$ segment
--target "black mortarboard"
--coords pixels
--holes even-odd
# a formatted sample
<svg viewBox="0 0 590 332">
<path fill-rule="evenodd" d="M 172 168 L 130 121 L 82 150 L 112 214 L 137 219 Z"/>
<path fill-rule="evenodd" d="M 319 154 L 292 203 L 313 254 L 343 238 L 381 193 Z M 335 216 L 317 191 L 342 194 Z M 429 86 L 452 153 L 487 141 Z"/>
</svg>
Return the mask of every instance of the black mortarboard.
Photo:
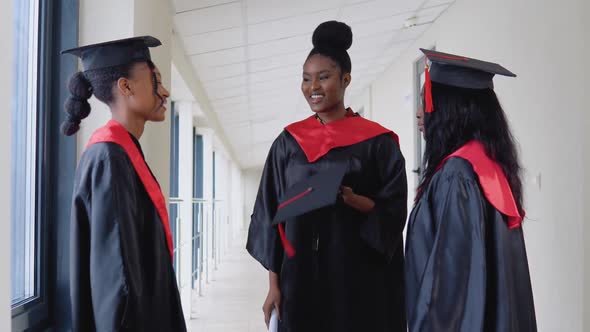
<svg viewBox="0 0 590 332">
<path fill-rule="evenodd" d="M 72 54 L 80 58 L 85 71 L 129 64 L 135 62 L 149 61 L 151 58 L 149 48 L 160 46 L 161 42 L 156 38 L 149 36 L 142 36 L 106 42 L 65 50 L 60 53 L 65 54 Z"/>
<path fill-rule="evenodd" d="M 275 216 L 272 223 L 275 224 L 286 221 L 291 218 L 299 216 L 320 208 L 336 204 L 341 184 L 346 171 L 345 165 L 333 166 L 295 184 L 286 191 L 283 196 L 279 198 L 279 205 Z"/>
<path fill-rule="evenodd" d="M 430 68 L 426 63 L 426 72 L 425 95 L 426 103 L 425 112 L 429 113 L 433 111 L 431 91 L 431 81 L 443 84 L 462 88 L 475 89 L 494 89 L 493 78 L 496 74 L 505 76 L 516 77 L 516 75 L 505 68 L 498 64 L 456 55 L 424 49 L 419 49 L 425 54 L 426 60 L 431 62 Z"/>
</svg>

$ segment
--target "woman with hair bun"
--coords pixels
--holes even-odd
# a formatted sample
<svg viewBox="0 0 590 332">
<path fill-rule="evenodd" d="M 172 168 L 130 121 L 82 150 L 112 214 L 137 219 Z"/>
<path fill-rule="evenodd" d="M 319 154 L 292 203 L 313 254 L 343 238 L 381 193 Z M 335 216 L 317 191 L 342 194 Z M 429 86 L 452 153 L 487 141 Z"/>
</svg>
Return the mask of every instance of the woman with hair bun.
<svg viewBox="0 0 590 332">
<path fill-rule="evenodd" d="M 81 58 L 84 71 L 74 74 L 69 83 L 70 96 L 65 105 L 67 117 L 61 128 L 64 134 L 70 136 L 78 131 L 82 120 L 90 114 L 89 98 L 93 95 L 111 108 L 112 119 L 105 126 L 95 131 L 80 159 L 75 178 L 71 219 L 71 258 L 70 285 L 73 331 L 186 331 L 172 260 L 173 249 L 165 200 L 157 181 L 145 161 L 139 141 L 147 121 L 161 122 L 165 119 L 166 103 L 169 93 L 162 85 L 160 72 L 151 60 L 149 48 L 159 46 L 161 41 L 149 36 L 112 41 L 63 51 Z"/>
<path fill-rule="evenodd" d="M 274 309 L 279 317 L 278 330 L 283 332 L 346 331 L 365 331 L 378 332 L 406 330 L 404 303 L 402 232 L 405 224 L 407 209 L 407 189 L 404 159 L 399 147 L 397 135 L 376 123 L 365 119 L 344 106 L 345 91 L 351 81 L 351 61 L 347 51 L 352 44 L 352 32 L 349 26 L 341 22 L 329 21 L 319 25 L 312 36 L 313 47 L 303 66 L 303 78 L 301 89 L 314 115 L 306 119 L 287 126 L 273 143 L 265 165 L 250 225 L 247 246 L 249 253 L 269 271 L 269 290 L 263 309 L 267 325 Z M 343 176 L 338 199 L 333 203 L 318 209 L 316 203 L 327 199 L 328 185 L 318 175 L 337 173 L 341 168 Z M 288 205 L 299 212 L 276 225 L 272 223 L 278 211 Z M 308 190 L 287 200 L 288 192 L 303 183 Z"/>
</svg>

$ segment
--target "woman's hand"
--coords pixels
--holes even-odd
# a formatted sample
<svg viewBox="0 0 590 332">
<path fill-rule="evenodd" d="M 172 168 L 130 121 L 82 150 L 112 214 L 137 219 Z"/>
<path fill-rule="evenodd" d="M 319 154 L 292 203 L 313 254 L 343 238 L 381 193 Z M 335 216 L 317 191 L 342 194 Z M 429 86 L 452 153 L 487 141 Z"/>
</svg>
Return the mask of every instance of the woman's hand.
<svg viewBox="0 0 590 332">
<path fill-rule="evenodd" d="M 262 308 L 264 315 L 265 322 L 268 330 L 272 311 L 273 309 L 277 309 L 278 319 L 281 320 L 280 303 L 281 305 L 281 294 L 278 275 L 270 270 L 269 275 L 269 290 L 265 301 Z"/>
<path fill-rule="evenodd" d="M 351 187 L 341 186 L 340 190 L 342 199 L 343 199 L 344 203 L 364 213 L 368 213 L 372 211 L 375 205 L 374 201 L 367 197 L 355 194 Z"/>
</svg>

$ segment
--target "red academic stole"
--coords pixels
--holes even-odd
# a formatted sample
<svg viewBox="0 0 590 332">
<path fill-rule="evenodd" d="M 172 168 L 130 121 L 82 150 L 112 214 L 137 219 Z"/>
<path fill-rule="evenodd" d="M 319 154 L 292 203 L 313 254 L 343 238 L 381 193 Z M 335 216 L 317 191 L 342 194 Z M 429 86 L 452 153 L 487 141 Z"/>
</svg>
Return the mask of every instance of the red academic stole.
<svg viewBox="0 0 590 332">
<path fill-rule="evenodd" d="M 313 163 L 325 155 L 334 148 L 350 146 L 387 133 L 399 144 L 399 138 L 394 132 L 374 122 L 355 115 L 349 108 L 347 111 L 346 118 L 328 123 L 323 125 L 314 115 L 304 120 L 291 124 L 285 128 L 294 138 L 305 154 L 309 162 Z M 278 224 L 278 229 L 282 244 L 288 257 L 293 257 L 295 254 L 295 250 L 287 238 L 282 224 Z M 285 202 L 279 208 L 288 204 L 290 202 Z"/>
<path fill-rule="evenodd" d="M 505 175 L 500 166 L 488 156 L 482 143 L 474 140 L 469 142 L 444 159 L 438 169 L 440 169 L 449 158 L 458 157 L 470 162 L 474 170 L 477 175 L 485 197 L 497 210 L 508 217 L 508 226 L 511 230 L 520 226 L 523 218 L 518 210 L 513 194 Z"/>
<path fill-rule="evenodd" d="M 304 152 L 309 162 L 313 163 L 325 155 L 334 148 L 350 146 L 378 136 L 387 133 L 399 144 L 399 137 L 392 131 L 383 127 L 377 123 L 363 118 L 359 116 L 347 116 L 346 118 L 325 124 L 320 123 L 313 115 L 305 120 L 294 123 L 285 128 L 293 137 Z"/>
<path fill-rule="evenodd" d="M 166 238 L 167 246 L 171 257 L 173 260 L 173 243 L 169 223 L 169 219 L 165 200 L 160 187 L 156 180 L 152 175 L 139 150 L 133 141 L 128 131 L 120 124 L 114 120 L 110 120 L 105 126 L 98 129 L 94 132 L 87 145 L 86 148 L 96 143 L 109 142 L 117 144 L 123 148 L 126 153 L 145 188 L 157 211 L 164 229 Z"/>
</svg>

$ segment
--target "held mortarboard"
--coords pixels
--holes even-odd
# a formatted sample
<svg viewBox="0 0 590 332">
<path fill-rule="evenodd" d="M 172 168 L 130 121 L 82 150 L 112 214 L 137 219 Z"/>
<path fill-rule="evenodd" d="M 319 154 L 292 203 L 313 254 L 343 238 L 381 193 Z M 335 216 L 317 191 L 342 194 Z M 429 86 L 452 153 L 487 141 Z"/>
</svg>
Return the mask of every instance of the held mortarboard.
<svg viewBox="0 0 590 332">
<path fill-rule="evenodd" d="M 293 218 L 324 207 L 330 206 L 335 204 L 338 198 L 340 187 L 346 171 L 345 165 L 339 165 L 319 172 L 312 176 L 297 183 L 288 189 L 283 196 L 279 198 L 279 205 L 272 224 L 278 224 L 279 232 L 285 251 L 290 258 L 295 254 L 295 250 L 290 244 L 286 237 L 283 226 L 281 223 Z"/>
<path fill-rule="evenodd" d="M 162 45 L 158 39 L 151 36 L 142 36 L 94 44 L 66 50 L 60 52 L 63 54 L 72 54 L 80 58 L 85 71 L 124 65 L 135 62 L 149 61 L 151 58 L 149 50 L 150 47 L 156 47 Z"/>
<path fill-rule="evenodd" d="M 430 113 L 434 111 L 431 90 L 431 82 L 435 82 L 451 86 L 470 89 L 494 89 L 493 78 L 496 74 L 511 77 L 516 77 L 516 75 L 505 68 L 498 64 L 456 55 L 424 49 L 420 49 L 425 55 L 426 64 L 425 75 L 425 112 Z M 429 60 L 431 64 L 429 68 L 428 64 Z"/>
<path fill-rule="evenodd" d="M 279 198 L 279 204 L 277 211 L 273 220 L 273 224 L 277 224 L 307 213 L 317 209 L 335 204 L 338 197 L 338 194 L 346 169 L 344 165 L 330 168 L 319 172 L 314 175 L 295 184 L 286 191 L 283 196 Z"/>
</svg>

